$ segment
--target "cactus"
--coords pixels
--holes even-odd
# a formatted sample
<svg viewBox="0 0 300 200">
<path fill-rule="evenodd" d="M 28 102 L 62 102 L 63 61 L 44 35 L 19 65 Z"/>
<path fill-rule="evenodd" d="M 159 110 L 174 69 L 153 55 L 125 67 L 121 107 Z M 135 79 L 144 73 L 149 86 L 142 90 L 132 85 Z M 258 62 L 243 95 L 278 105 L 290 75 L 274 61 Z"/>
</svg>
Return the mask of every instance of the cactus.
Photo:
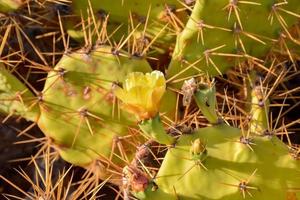
<svg viewBox="0 0 300 200">
<path fill-rule="evenodd" d="M 131 12 L 136 19 L 145 19 L 146 15 L 148 12 L 149 8 L 151 8 L 151 12 L 149 14 L 149 19 L 159 19 L 163 14 L 166 8 L 167 7 L 171 8 L 182 7 L 182 6 L 178 1 L 174 0 L 166 0 L 162 1 L 156 0 L 147 0 L 142 2 L 133 0 L 124 0 L 126 1 L 119 0 L 112 6 L 110 1 L 106 0 L 101 2 L 92 0 L 90 1 L 92 9 L 96 12 L 100 11 L 108 13 L 113 21 L 117 21 L 127 23 L 129 13 Z M 76 13 L 79 15 L 82 13 L 86 15 L 87 13 L 87 9 L 85 9 L 89 7 L 89 1 L 73 1 L 73 7 Z"/>
<path fill-rule="evenodd" d="M 264 136 L 263 129 L 267 128 L 262 125 L 255 131 L 260 133 L 253 133 L 243 136 L 243 130 L 232 127 L 224 123 L 220 123 L 209 127 L 196 129 L 192 134 L 185 135 L 181 135 L 174 147 L 169 149 L 159 170 L 154 179 L 145 174 L 140 176 L 147 178 L 147 186 L 142 187 L 145 189 L 133 190 L 134 195 L 140 199 L 185 199 L 189 200 L 194 199 L 250 199 L 252 198 L 260 200 L 267 199 L 285 199 L 290 195 L 295 196 L 295 199 L 300 197 L 299 171 L 300 162 L 289 155 L 289 148 L 281 142 L 277 137 Z M 214 95 L 213 92 L 207 92 L 207 90 L 214 91 L 213 87 L 208 87 L 196 92 L 195 97 L 197 102 L 206 97 Z M 256 122 L 260 121 L 265 112 L 258 112 L 252 115 L 252 119 Z M 214 108 L 211 111 L 202 113 L 211 121 L 210 117 L 216 114 Z M 203 110 L 209 105 L 198 103 L 200 109 Z M 253 102 L 257 99 L 257 95 L 252 95 Z M 130 183 L 137 184 L 139 180 L 135 179 Z M 212 97 L 209 103 L 215 103 Z"/>
<path fill-rule="evenodd" d="M 280 43 L 283 47 L 285 43 L 292 42 L 299 46 L 299 42 L 290 33 L 289 28 L 299 20 L 300 7 L 297 0 L 282 1 L 249 1 L 227 0 L 215 1 L 197 0 L 194 7 L 191 15 L 184 29 L 178 36 L 172 59 L 168 69 L 167 78 L 174 82 L 175 79 L 184 80 L 186 77 L 195 76 L 200 73 L 205 74 L 209 74 L 214 76 L 225 72 L 230 68 L 248 59 L 254 61 L 267 54 L 269 50 Z M 183 81 L 174 83 L 175 87 L 179 88 Z M 286 48 L 281 48 L 281 52 L 285 54 Z"/>
<path fill-rule="evenodd" d="M 98 160 L 106 160 L 108 163 L 112 157 L 119 162 L 125 162 L 113 154 L 112 146 L 115 139 L 122 136 L 127 135 L 129 126 L 135 126 L 131 116 L 123 112 L 118 112 L 119 108 L 115 104 L 115 100 L 112 95 L 111 90 L 113 82 L 117 83 L 122 81 L 127 73 L 134 71 L 139 71 L 146 72 L 151 70 L 148 64 L 144 60 L 112 55 L 111 47 L 105 46 L 95 47 L 90 53 L 79 51 L 63 57 L 53 70 L 49 72 L 43 91 L 33 98 L 29 90 L 7 72 L 1 70 L 2 80 L 8 82 L 1 91 L 3 98 L 10 98 L 9 105 L 5 105 L 7 101 L 1 101 L 2 110 L 10 114 L 20 115 L 30 120 L 36 121 L 39 126 L 42 130 L 52 141 L 64 159 L 76 165 L 87 167 Z M 31 104 L 31 110 L 24 107 L 18 99 L 13 98 L 19 92 L 20 98 L 24 100 L 24 105 Z M 33 118 L 30 112 L 24 112 L 25 108 L 30 111 L 41 110 L 37 117 Z M 124 151 L 128 150 L 130 153 L 130 147 L 124 147 Z M 108 177 L 105 174 L 101 177 L 104 179 Z M 109 75 L 114 72 L 114 76 Z M 12 88 L 9 84 L 13 84 Z"/>
<path fill-rule="evenodd" d="M 120 110 L 113 92 L 117 86 L 122 82 L 128 73 L 133 72 L 150 72 L 151 69 L 147 62 L 141 58 L 131 57 L 127 56 L 128 53 L 103 45 L 93 47 L 93 49 L 83 49 L 63 56 L 60 61 L 53 69 L 49 71 L 43 91 L 34 96 L 25 85 L 24 85 L 2 67 L 1 72 L 2 87 L 1 92 L 1 111 L 10 115 L 18 115 L 32 121 L 36 122 L 45 135 L 51 139 L 52 143 L 63 159 L 73 164 L 87 168 L 97 172 L 102 179 L 111 178 L 111 182 L 120 185 L 120 177 L 116 176 L 118 170 L 127 162 L 129 162 L 135 151 L 135 146 L 130 143 L 122 142 L 121 139 L 124 136 L 134 137 L 136 141 L 142 141 L 139 136 L 130 135 L 128 132 L 129 127 L 135 128 L 135 119 L 128 113 Z M 157 98 L 161 99 L 165 93 L 165 85 L 159 91 L 154 91 L 153 101 Z M 155 101 L 152 106 L 158 107 L 159 103 Z M 167 110 L 173 105 L 168 102 Z M 119 153 L 115 152 L 115 148 L 119 148 Z M 163 97 L 169 101 L 169 96 Z M 172 109 L 175 110 L 175 102 Z M 158 113 L 156 109 L 153 114 Z M 162 125 L 158 122 L 158 127 Z M 116 171 L 112 173 L 108 170 Z M 111 169 L 107 168 L 109 165 Z"/>
<path fill-rule="evenodd" d="M 3 13 L 12 11 L 16 10 L 21 7 L 24 3 L 24 1 L 22 0 L 0 0 L 0 12 L 4 12 Z"/>
<path fill-rule="evenodd" d="M 5 69 L 2 63 L 0 63 L 0 97 L 1 101 L 0 106 L 0 112 L 7 113 L 11 115 L 18 115 L 32 121 L 37 121 L 39 113 L 39 109 L 33 106 L 33 102 L 35 97 L 28 88 L 19 81 L 16 77 L 11 74 L 11 72 Z"/>
<path fill-rule="evenodd" d="M 168 0 L 164 1 L 154 0 L 141 1 L 129 0 L 115 2 L 116 6 L 111 6 L 111 2 L 106 0 L 101 2 L 92 0 L 93 1 L 72 1 L 72 7 L 76 15 L 81 16 L 85 19 L 90 18 L 102 18 L 105 16 L 109 16 L 108 30 L 109 29 L 113 30 L 121 28 L 113 37 L 118 40 L 125 36 L 131 35 L 131 31 L 127 34 L 123 34 L 129 29 L 134 29 L 135 35 L 139 35 L 141 40 L 153 40 L 151 47 L 158 51 L 163 52 L 167 51 L 176 39 L 176 34 L 181 31 L 188 16 L 184 10 L 182 11 L 179 10 L 185 7 L 179 2 L 175 0 Z M 74 36 L 78 39 L 80 38 L 80 30 L 75 31 L 73 27 L 69 26 L 68 32 L 71 33 L 71 37 Z M 144 57 L 145 52 L 141 53 Z M 142 52 L 134 52 L 138 54 Z"/>
<path fill-rule="evenodd" d="M 240 141 L 241 135 L 240 130 L 223 124 L 212 127 L 203 128 L 196 131 L 191 135 L 185 135 L 180 138 L 176 144 L 175 148 L 170 149 L 165 157 L 161 167 L 154 181 L 158 188 L 153 190 L 150 182 L 149 187 L 144 191 L 137 193 L 136 196 L 141 199 L 223 199 L 256 199 L 261 200 L 270 198 L 275 199 L 285 199 L 288 193 L 293 191 L 300 186 L 298 181 L 299 173 L 299 161 L 293 159 L 289 154 L 288 148 L 275 136 L 271 139 L 258 136 L 251 138 L 251 148 Z M 205 141 L 206 145 L 207 156 L 202 159 L 195 158 L 190 152 L 191 143 L 199 139 Z M 299 199 L 299 191 L 297 195 Z"/>
<path fill-rule="evenodd" d="M 48 67 L 48 59 L 41 59 L 43 65 L 26 58 L 26 51 L 21 51 L 20 55 L 24 61 L 24 65 L 47 72 L 43 89 L 39 93 L 18 71 L 10 70 L 0 63 L 0 112 L 7 115 L 4 121 L 12 116 L 19 116 L 37 124 L 51 144 L 63 159 L 74 165 L 82 167 L 95 174 L 96 179 L 107 180 L 123 189 L 124 200 L 130 199 L 132 195 L 140 199 L 251 199 L 277 199 L 300 198 L 299 167 L 299 150 L 289 142 L 290 148 L 281 141 L 271 129 L 269 124 L 270 94 L 274 90 L 261 86 L 264 84 L 255 70 L 259 67 L 268 72 L 267 76 L 279 77 L 276 84 L 283 80 L 275 68 L 291 61 L 295 69 L 299 43 L 299 28 L 296 23 L 299 18 L 300 8 L 296 0 L 282 1 L 268 0 L 264 1 L 212 0 L 181 1 L 173 0 L 151 0 L 142 1 L 128 0 L 120 1 L 113 5 L 111 1 L 72 1 L 73 12 L 80 17 L 80 32 L 74 26 L 76 19 L 57 11 L 59 22 L 53 32 L 43 34 L 38 37 L 47 37 L 53 34 L 53 50 L 64 47 L 64 52 L 58 64 L 55 59 L 61 54 L 53 53 L 52 63 L 54 67 Z M 244 85 L 237 84 L 240 90 L 245 89 L 248 103 L 241 101 L 246 109 L 241 112 L 243 116 L 230 111 L 237 109 L 234 99 L 233 108 L 228 107 L 230 114 L 224 115 L 218 109 L 215 81 L 209 82 L 210 78 L 224 73 L 232 66 L 239 67 L 238 78 L 248 83 Z M 73 18 L 65 24 L 69 36 L 85 40 L 85 46 L 73 51 L 68 47 L 76 45 L 64 37 L 62 18 Z M 175 43 L 175 48 L 170 63 L 166 62 L 161 66 L 156 66 L 149 62 L 152 58 L 159 59 L 159 53 L 169 53 Z M 11 67 L 18 52 L 13 52 L 13 48 L 6 50 L 6 46 L 10 47 L 10 41 L 6 40 L 0 45 L 1 53 L 13 53 L 3 57 Z M 35 51 L 41 57 L 52 53 L 41 52 L 28 40 Z M 228 122 L 227 118 L 241 118 L 240 123 Z M 6 39 L 10 31 L 10 25 L 2 38 Z M 120 24 L 125 25 L 115 34 Z M 187 20 L 184 30 L 180 31 Z M 60 45 L 56 45 L 56 41 L 61 41 Z M 62 37 L 56 35 L 61 31 Z M 176 45 L 174 40 L 178 34 Z M 23 39 L 18 35 L 18 41 Z M 149 52 L 149 47 L 155 51 Z M 94 46 L 95 36 L 97 41 Z"/>
</svg>

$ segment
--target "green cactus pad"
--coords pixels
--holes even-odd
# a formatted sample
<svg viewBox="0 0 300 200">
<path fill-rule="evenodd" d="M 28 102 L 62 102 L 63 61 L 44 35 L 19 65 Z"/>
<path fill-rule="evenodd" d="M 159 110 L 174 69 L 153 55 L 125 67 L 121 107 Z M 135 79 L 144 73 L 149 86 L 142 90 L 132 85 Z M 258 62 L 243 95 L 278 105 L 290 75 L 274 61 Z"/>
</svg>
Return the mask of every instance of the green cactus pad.
<svg viewBox="0 0 300 200">
<path fill-rule="evenodd" d="M 167 77 L 170 78 L 182 72 L 176 79 L 187 77 L 198 74 L 201 71 L 213 75 L 217 75 L 223 73 L 229 68 L 246 59 L 252 57 L 261 58 L 277 43 L 281 33 L 288 35 L 288 28 L 297 22 L 300 11 L 300 5 L 298 0 L 289 0 L 279 5 L 279 1 L 269 0 L 264 1 L 254 0 L 250 1 L 226 0 L 197 0 L 191 16 L 185 28 L 178 37 L 176 46 L 168 72 Z M 180 82 L 174 85 L 180 87 Z M 200 38 L 202 32 L 203 40 Z M 289 37 L 287 37 L 286 41 L 289 41 Z M 280 19 L 282 23 L 278 23 Z"/>
<path fill-rule="evenodd" d="M 122 5 L 122 0 L 118 0 L 112 4 L 112 2 L 108 0 L 99 1 L 95 0 L 91 0 L 91 5 L 94 12 L 104 12 L 110 15 L 110 20 L 117 21 L 127 23 L 130 11 L 135 19 L 143 20 L 146 18 L 149 8 L 152 8 L 149 17 L 151 19 L 158 20 L 164 10 L 165 10 L 166 6 L 173 7 L 183 7 L 178 1 L 174 0 L 163 0 L 165 1 L 157 0 L 147 0 L 143 1 L 133 0 L 124 0 Z M 87 16 L 87 8 L 89 8 L 88 1 L 74 0 L 76 1 L 72 1 L 74 10 L 76 14 L 80 15 L 81 13 Z"/>
<path fill-rule="evenodd" d="M 122 31 L 118 31 L 113 37 L 119 41 L 124 35 L 128 34 L 128 27 L 132 28 L 135 27 L 135 32 L 143 35 L 143 39 L 151 40 L 156 38 L 154 43 L 150 47 L 162 53 L 169 49 L 175 42 L 177 33 L 181 31 L 188 17 L 187 12 L 183 11 L 175 12 L 176 9 L 184 8 L 180 2 L 176 0 L 166 0 L 162 1 L 158 0 L 148 0 L 144 1 L 130 0 L 117 0 L 112 6 L 111 1 L 106 0 L 102 1 L 91 0 L 91 7 L 93 10 L 95 18 L 109 15 L 108 32 L 112 32 L 121 26 Z M 86 11 L 90 10 L 89 1 L 84 1 L 76 0 L 71 2 L 74 12 L 77 16 L 83 16 L 85 18 L 92 15 Z M 73 27 L 68 27 L 68 32 L 78 40 L 80 37 L 79 30 L 75 31 Z M 147 22 L 147 16 L 149 17 Z"/>
<path fill-rule="evenodd" d="M 299 193 L 300 184 L 299 180 L 300 174 L 299 168 L 300 162 L 294 159 L 289 155 L 288 148 L 276 137 L 270 138 L 257 136 L 251 139 L 251 144 L 241 143 L 241 133 L 239 129 L 233 128 L 223 124 L 213 127 L 203 128 L 191 135 L 183 135 L 178 141 L 176 147 L 169 150 L 156 177 L 155 181 L 158 186 L 157 190 L 153 191 L 150 184 L 147 190 L 136 195 L 141 199 L 149 199 L 153 200 L 160 199 L 201 200 L 199 199 L 211 200 L 215 199 L 226 200 L 235 200 L 250 199 L 263 200 L 268 199 L 285 200 L 288 193 Z M 207 158 L 197 165 L 195 161 L 191 156 L 190 150 L 192 142 L 198 139 L 206 142 Z"/>
<path fill-rule="evenodd" d="M 4 113 L 8 115 L 18 115 L 23 117 L 28 120 L 35 121 L 39 118 L 39 110 L 37 106 L 34 106 L 35 98 L 31 91 L 13 75 L 10 71 L 6 70 L 0 62 L 0 112 Z"/>
<path fill-rule="evenodd" d="M 112 153 L 112 143 L 115 137 L 128 135 L 128 126 L 133 125 L 134 120 L 129 114 L 122 111 L 118 112 L 118 106 L 113 107 L 113 101 L 114 97 L 112 92 L 113 82 L 122 82 L 127 73 L 134 71 L 149 72 L 151 69 L 146 61 L 139 59 L 133 59 L 126 57 L 113 55 L 111 47 L 102 46 L 94 49 L 89 53 L 77 52 L 64 56 L 54 69 L 54 71 L 49 73 L 43 92 L 43 99 L 42 112 L 39 125 L 45 134 L 51 138 L 57 146 L 62 148 L 62 157 L 68 161 L 77 165 L 84 166 L 90 164 L 90 162 L 101 158 L 108 159 Z M 72 152 L 67 148 L 82 152 L 80 157 L 87 156 L 83 159 L 75 159 L 67 153 Z M 134 151 L 134 148 L 128 149 L 124 147 L 125 151 Z"/>
<path fill-rule="evenodd" d="M 16 10 L 20 7 L 22 6 L 23 2 L 23 0 L 0 0 L 0 12 L 8 12 Z"/>
</svg>

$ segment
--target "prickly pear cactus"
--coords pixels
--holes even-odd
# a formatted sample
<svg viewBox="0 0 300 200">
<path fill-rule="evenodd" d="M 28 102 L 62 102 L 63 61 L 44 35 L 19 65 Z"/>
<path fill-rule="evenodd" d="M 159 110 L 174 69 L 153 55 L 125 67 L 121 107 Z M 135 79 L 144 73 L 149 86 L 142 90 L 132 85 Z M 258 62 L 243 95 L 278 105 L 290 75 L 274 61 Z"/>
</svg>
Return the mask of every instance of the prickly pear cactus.
<svg viewBox="0 0 300 200">
<path fill-rule="evenodd" d="M 217 119 L 215 104 L 216 103 L 214 86 L 201 87 L 195 94 L 195 98 L 200 109 L 210 122 L 216 124 L 210 127 L 200 128 L 189 134 L 182 134 L 173 147 L 170 146 L 159 170 L 155 177 L 150 178 L 145 174 L 138 174 L 133 172 L 130 176 L 135 178 L 132 182 L 133 186 L 138 185 L 142 179 L 137 177 L 149 178 L 147 182 L 143 181 L 145 186 L 137 190 L 131 189 L 134 195 L 140 199 L 184 199 L 188 200 L 195 199 L 220 199 L 224 200 L 241 199 L 287 199 L 288 196 L 293 195 L 298 198 L 300 197 L 299 169 L 300 163 L 298 159 L 291 154 L 289 148 L 276 137 L 265 133 L 267 129 L 263 122 L 265 113 L 264 107 L 255 107 L 255 112 L 250 111 L 252 118 L 250 124 L 249 130 L 234 128 L 224 123 Z M 262 97 L 255 92 L 257 88 L 253 87 L 252 102 Z M 201 103 L 205 98 L 207 103 Z M 254 125 L 257 129 L 253 132 Z"/>
<path fill-rule="evenodd" d="M 14 75 L 13 77 L 12 72 L 5 69 L 2 63 L 0 63 L 0 97 L 1 101 L 0 106 L 0 112 L 4 113 L 8 113 L 11 115 L 18 115 L 32 121 L 36 121 L 38 119 L 39 111 L 38 107 L 34 107 L 34 101 L 35 97 L 27 87 L 21 83 Z"/>
<path fill-rule="evenodd" d="M 121 112 L 112 93 L 113 85 L 123 80 L 127 73 L 134 71 L 146 72 L 151 70 L 147 63 L 143 60 L 113 55 L 109 46 L 101 46 L 94 49 L 89 53 L 83 52 L 76 52 L 69 55 L 65 55 L 56 66 L 53 71 L 49 73 L 41 98 L 40 106 L 41 110 L 39 125 L 43 132 L 53 140 L 64 159 L 74 164 L 81 166 L 86 166 L 98 160 L 106 160 L 106 162 L 111 162 L 109 159 L 113 157 L 117 160 L 124 162 L 127 158 L 126 156 L 130 151 L 130 147 L 124 146 L 122 154 L 124 157 L 119 159 L 114 155 L 113 142 L 118 141 L 118 137 L 124 136 L 128 134 L 128 128 L 134 125 L 132 118 L 127 113 Z"/>
<path fill-rule="evenodd" d="M 133 33 L 123 34 L 129 30 L 133 29 L 136 34 L 140 36 L 136 38 L 142 40 L 147 40 L 148 43 L 152 43 L 151 47 L 162 52 L 166 51 L 176 40 L 176 34 L 180 32 L 188 18 L 188 15 L 184 8 L 183 4 L 175 0 L 165 0 L 167 1 L 154 0 L 138 1 L 134 0 L 116 1 L 114 6 L 111 5 L 111 1 L 105 0 L 100 2 L 96 1 L 76 1 L 72 1 L 72 6 L 75 14 L 84 18 L 90 18 L 99 19 L 109 16 L 109 22 L 107 27 L 115 33 L 114 37 L 118 39 L 122 39 L 122 37 L 131 35 Z M 79 34 L 73 34 L 82 32 L 82 30 L 74 30 L 74 27 L 69 26 L 67 31 L 78 38 Z"/>
<path fill-rule="evenodd" d="M 90 0 L 92 9 L 96 12 L 103 12 L 108 13 L 113 21 L 118 21 L 126 23 L 128 19 L 128 15 L 131 13 L 135 19 L 145 20 L 148 12 L 150 8 L 149 18 L 158 20 L 158 19 L 163 17 L 163 15 L 167 8 L 172 9 L 183 6 L 178 1 L 174 0 L 166 0 L 162 1 L 156 0 L 147 0 L 143 1 L 131 0 L 117 0 L 112 7 L 111 1 L 106 0 L 99 2 L 100 1 Z M 86 14 L 87 12 L 86 8 L 90 7 L 88 1 L 76 1 L 72 1 L 74 10 L 80 15 L 80 9 L 83 14 Z"/>
<path fill-rule="evenodd" d="M 0 0 L 0 12 L 7 12 L 16 10 L 24 4 L 24 1 L 22 0 Z"/>
<path fill-rule="evenodd" d="M 265 1 L 213 0 L 214 1 L 205 0 L 197 0 L 189 20 L 186 25 L 185 29 L 178 35 L 176 47 L 173 54 L 173 58 L 169 66 L 167 77 L 173 80 L 191 76 L 196 76 L 200 73 L 205 74 L 216 75 L 224 73 L 229 68 L 240 64 L 245 60 L 250 60 L 254 63 L 260 59 L 272 48 L 280 44 L 282 53 L 287 51 L 287 42 L 292 42 L 298 45 L 300 44 L 290 33 L 289 28 L 299 20 L 300 7 L 298 0 L 278 1 L 269 0 Z M 177 83 L 175 85 L 179 88 L 181 82 Z"/>
<path fill-rule="evenodd" d="M 293 159 L 289 154 L 288 148 L 276 137 L 268 138 L 269 137 L 257 136 L 246 139 L 250 142 L 245 143 L 240 130 L 221 123 L 221 125 L 199 129 L 191 135 L 183 135 L 177 142 L 175 148 L 170 148 L 154 181 L 156 186 L 150 183 L 145 192 L 140 192 L 136 194 L 139 199 L 184 199 L 188 200 L 193 199 L 220 199 L 224 200 L 243 199 L 256 199 L 260 200 L 269 199 L 285 199 L 289 193 L 297 193 L 299 199 L 299 191 L 294 189 L 300 187 L 299 178 L 299 161 Z M 195 156 L 193 143 L 199 139 L 204 145 L 206 157 Z M 198 155 L 205 154 L 201 150 Z"/>
<path fill-rule="evenodd" d="M 20 82 L 9 72 L 2 67 L 0 72 L 1 76 L 1 111 L 10 115 L 18 115 L 32 121 L 36 122 L 46 136 L 50 138 L 53 144 L 63 159 L 75 165 L 85 167 L 95 172 L 103 179 L 110 177 L 113 183 L 120 185 L 120 171 L 124 165 L 132 159 L 136 149 L 136 145 L 143 141 L 142 137 L 136 134 L 130 133 L 129 129 L 136 127 L 136 118 L 127 112 L 122 110 L 114 93 L 115 88 L 124 81 L 126 76 L 132 72 L 140 72 L 141 74 L 152 71 L 147 61 L 138 57 L 130 57 L 126 52 L 112 48 L 109 46 L 101 45 L 93 47 L 93 49 L 83 49 L 76 52 L 65 54 L 57 65 L 49 72 L 42 92 L 38 93 L 34 96 L 25 85 Z M 154 106 L 162 111 L 175 110 L 175 102 L 170 101 L 169 95 L 164 96 L 165 86 L 164 86 L 159 98 L 165 98 L 168 105 L 161 108 L 157 102 Z M 130 142 L 125 138 L 129 138 Z"/>
<path fill-rule="evenodd" d="M 184 1 L 170 0 L 151 0 L 83 1 L 73 0 L 72 11 L 78 17 L 73 20 L 70 9 L 65 12 L 55 11 L 59 26 L 53 37 L 53 51 L 60 46 L 64 47 L 65 52 L 55 67 L 46 67 L 47 73 L 43 90 L 39 92 L 24 78 L 17 79 L 12 72 L 0 64 L 0 112 L 7 114 L 7 119 L 11 116 L 19 116 L 36 123 L 44 133 L 49 142 L 64 160 L 92 171 L 97 179 L 107 180 L 121 188 L 125 200 L 134 196 L 139 199 L 222 200 L 255 199 L 259 200 L 272 199 L 280 200 L 300 198 L 300 173 L 299 150 L 290 148 L 280 141 L 270 129 L 269 111 L 270 107 L 269 95 L 273 92 L 262 80 L 255 81 L 257 75 L 253 69 L 259 67 L 268 72 L 267 76 L 276 76 L 277 69 L 269 69 L 263 65 L 271 65 L 270 58 L 274 58 L 274 62 L 280 66 L 290 62 L 295 65 L 293 53 L 299 52 L 299 28 L 295 25 L 300 16 L 300 8 L 298 0 L 253 0 L 249 1 L 235 0 L 188 0 Z M 242 100 L 238 100 L 246 109 L 239 108 L 236 114 L 230 112 L 236 108 L 234 97 L 232 107 L 228 99 L 228 108 L 222 107 L 222 112 L 218 111 L 215 81 L 203 81 L 219 74 L 221 75 L 234 66 L 238 66 L 240 71 L 235 79 L 243 79 L 243 84 L 234 84 L 247 96 Z M 70 17 L 70 21 L 65 24 L 69 36 L 85 40 L 85 47 L 70 53 L 69 44 L 76 46 L 75 42 L 66 39 L 62 19 Z M 21 6 L 21 1 L 0 0 L 0 12 L 8 12 Z M 161 52 L 166 56 L 164 66 L 152 64 L 151 59 L 159 60 Z M 34 70 L 36 64 L 29 59 L 24 59 L 24 66 L 28 61 Z M 15 52 L 6 57 L 9 61 L 20 54 Z M 277 55 L 284 54 L 288 59 L 281 62 L 281 57 Z M 38 37 L 47 37 L 52 34 L 44 33 Z M 56 62 L 56 51 L 51 61 Z M 280 95 L 294 93 L 297 89 Z M 5 48 L 8 40 L 0 45 Z M 276 83 L 285 82 L 282 77 Z M 55 46 L 57 41 L 62 41 L 60 45 Z M 22 59 L 27 55 L 22 51 Z M 186 125 L 188 132 L 181 127 Z M 40 55 L 49 55 L 43 51 Z M 45 68 L 38 66 L 38 71 Z"/>
</svg>

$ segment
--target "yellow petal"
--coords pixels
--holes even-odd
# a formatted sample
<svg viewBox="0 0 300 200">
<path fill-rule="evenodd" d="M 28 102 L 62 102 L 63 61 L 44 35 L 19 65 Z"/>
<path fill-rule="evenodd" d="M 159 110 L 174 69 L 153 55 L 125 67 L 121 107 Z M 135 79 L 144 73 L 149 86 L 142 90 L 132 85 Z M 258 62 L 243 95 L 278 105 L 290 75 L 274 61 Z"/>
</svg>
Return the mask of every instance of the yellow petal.
<svg viewBox="0 0 300 200">
<path fill-rule="evenodd" d="M 144 74 L 140 72 L 134 72 L 129 74 L 124 84 L 124 88 L 116 88 L 115 94 L 125 105 L 125 106 L 129 111 L 134 113 L 140 118 L 147 116 L 153 117 L 157 114 L 159 107 L 160 101 L 165 91 L 166 85 L 164 76 L 162 72 L 158 71 L 152 71 L 154 72 Z"/>
</svg>

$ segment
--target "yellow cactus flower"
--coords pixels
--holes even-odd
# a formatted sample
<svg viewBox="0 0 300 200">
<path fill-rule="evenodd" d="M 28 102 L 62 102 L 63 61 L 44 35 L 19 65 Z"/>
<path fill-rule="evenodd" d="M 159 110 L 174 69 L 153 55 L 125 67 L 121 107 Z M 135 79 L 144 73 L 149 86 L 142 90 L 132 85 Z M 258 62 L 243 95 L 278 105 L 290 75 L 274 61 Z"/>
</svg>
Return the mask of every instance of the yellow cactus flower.
<svg viewBox="0 0 300 200">
<path fill-rule="evenodd" d="M 140 72 L 136 72 L 130 73 L 124 83 L 123 88 L 117 87 L 114 92 L 117 97 L 122 101 L 125 108 L 126 109 L 137 116 L 139 120 L 143 120 L 152 118 L 156 116 L 159 110 L 160 101 L 166 89 L 166 82 L 163 73 L 159 71 L 152 71 L 154 72 L 144 74 Z"/>
</svg>

